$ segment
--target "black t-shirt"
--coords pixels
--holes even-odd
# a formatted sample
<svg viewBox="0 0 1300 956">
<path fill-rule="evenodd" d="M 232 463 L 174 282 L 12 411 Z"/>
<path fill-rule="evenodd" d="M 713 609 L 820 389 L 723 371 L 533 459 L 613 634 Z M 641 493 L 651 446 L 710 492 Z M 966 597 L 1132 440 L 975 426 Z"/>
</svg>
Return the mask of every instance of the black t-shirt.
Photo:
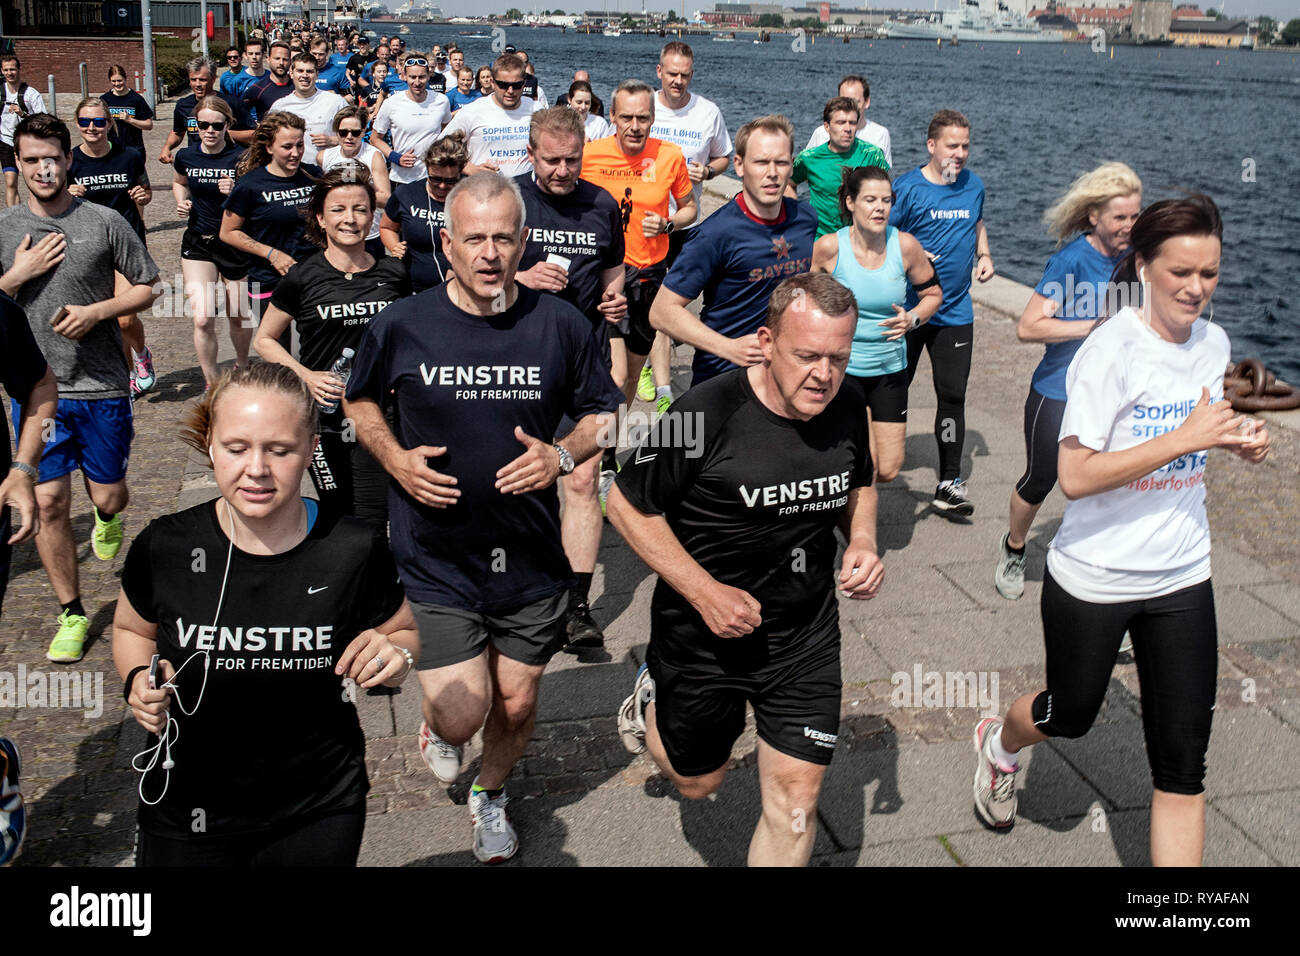
<svg viewBox="0 0 1300 956">
<path fill-rule="evenodd" d="M 117 119 L 128 117 L 141 120 L 153 119 L 155 115 L 148 103 L 140 93 L 129 90 L 120 96 L 109 91 L 99 97 L 108 107 L 111 115 Z M 115 124 L 116 132 L 110 132 L 110 140 L 144 152 L 143 131 L 125 122 Z"/>
<path fill-rule="evenodd" d="M 0 292 L 0 383 L 8 395 L 20 404 L 25 404 L 32 390 L 45 374 L 47 363 L 33 336 L 25 312 L 12 298 Z M 8 477 L 13 459 L 7 418 L 0 414 L 5 435 L 0 444 L 0 475 Z M 21 420 L 15 422 L 15 429 L 21 429 Z"/>
<path fill-rule="evenodd" d="M 102 157 L 93 157 L 84 152 L 80 146 L 73 148 L 68 182 L 84 185 L 86 189 L 84 200 L 112 209 L 121 215 L 141 239 L 145 239 L 145 227 L 135 202 L 128 194 L 128 190 L 137 185 L 149 185 L 143 155 L 139 150 L 110 143 L 109 152 Z"/>
<path fill-rule="evenodd" d="M 435 70 L 431 70 L 429 77 L 428 89 L 433 92 L 446 94 L 447 84 L 445 75 Z"/>
<path fill-rule="evenodd" d="M 361 632 L 389 620 L 401 606 L 403 594 L 383 535 L 361 519 L 320 515 L 302 543 L 282 555 L 253 555 L 233 548 L 218 523 L 218 500 L 153 520 L 132 543 L 121 574 L 122 590 L 140 617 L 157 625 L 157 653 L 180 672 L 174 680 L 187 716 L 173 699 L 169 712 L 180 730 L 170 748 L 175 764 L 160 803 L 140 806 L 140 825 L 150 833 L 191 840 L 195 809 L 203 809 L 207 834 L 216 837 L 263 829 L 360 804 L 368 788 L 364 761 L 365 743 L 355 708 L 333 668 L 350 642 Z M 165 774 L 160 765 L 146 775 L 143 794 L 152 800 L 162 792 Z M 211 657 L 205 682 L 205 649 Z"/>
<path fill-rule="evenodd" d="M 537 99 L 538 85 L 538 81 L 535 75 L 531 74 L 525 73 L 523 80 L 524 84 L 523 91 L 523 95 L 535 100 Z"/>
<path fill-rule="evenodd" d="M 548 444 L 565 414 L 575 420 L 616 409 L 622 397 L 604 365 L 588 321 L 574 308 L 556 297 L 520 287 L 515 305 L 500 314 L 476 317 L 452 305 L 445 285 L 396 302 L 370 323 L 362 338 L 347 391 L 349 399 L 370 398 L 384 406 L 394 390 L 401 446 L 446 446 L 446 454 L 429 462 L 434 469 L 457 478 L 461 499 L 443 510 L 419 505 L 394 481 L 389 494 L 390 536 L 406 592 L 412 600 L 484 613 L 506 612 L 551 595 L 570 584 L 571 572 L 561 544 L 556 487 L 521 495 L 503 494 L 495 488 L 497 471 L 527 451 L 513 433 L 516 427 Z"/>
<path fill-rule="evenodd" d="M 193 147 L 200 147 L 199 133 L 194 113 L 197 102 L 195 95 L 191 93 L 177 101 L 174 109 L 173 122 L 173 131 L 176 135 L 184 137 L 182 144 Z M 227 103 L 233 113 L 234 121 L 233 129 L 239 131 L 253 129 L 253 124 L 244 103 L 218 91 L 211 93 Z M 292 91 L 293 87 L 290 83 L 285 89 Z"/>
<path fill-rule="evenodd" d="M 534 173 L 530 171 L 515 177 L 525 203 L 528 238 L 519 268 L 525 270 L 555 254 L 569 259 L 567 286 L 556 295 L 574 305 L 594 322 L 604 322 L 597 310 L 603 290 L 601 271 L 623 263 L 624 240 L 618 204 L 607 191 L 584 180 L 578 180 L 575 189 L 565 197 L 544 193 L 536 184 Z"/>
<path fill-rule="evenodd" d="M 201 146 L 185 147 L 175 154 L 173 164 L 176 173 L 187 178 L 192 204 L 188 222 L 189 227 L 204 235 L 215 235 L 219 233 L 226 195 L 220 191 L 219 183 L 223 178 L 235 179 L 235 167 L 245 151 L 243 147 L 228 142 L 221 152 L 214 154 L 204 152 Z"/>
<path fill-rule="evenodd" d="M 366 325 L 391 302 L 410 294 L 408 277 L 400 262 L 388 257 L 378 259 L 372 268 L 364 272 L 347 274 L 339 271 L 326 260 L 324 252 L 319 252 L 293 266 L 280 281 L 270 303 L 292 316 L 300 336 L 300 363 L 310 370 L 327 370 L 339 359 L 344 348 L 357 349 Z"/>
<path fill-rule="evenodd" d="M 400 239 L 407 244 L 407 252 L 404 262 L 409 272 L 413 291 L 417 293 L 441 284 L 450 265 L 442 249 L 440 233 L 445 221 L 444 204 L 435 200 L 428 194 L 426 178 L 414 182 L 394 185 L 385 209 L 386 216 L 399 226 Z"/>
<path fill-rule="evenodd" d="M 368 64 L 377 60 L 377 56 L 373 53 L 362 54 L 358 52 L 350 56 L 346 64 L 347 71 L 351 72 L 364 70 Z"/>
<path fill-rule="evenodd" d="M 761 603 L 763 624 L 753 633 L 773 649 L 834 622 L 837 611 L 835 591 L 837 545 L 833 532 L 851 489 L 871 484 L 873 469 L 865 409 L 843 388 L 823 412 L 806 422 L 776 416 L 754 394 L 746 369 L 736 369 L 698 385 L 678 399 L 620 471 L 617 485 L 632 505 L 645 514 L 663 514 L 685 550 L 717 581 L 749 592 Z M 696 610 L 661 580 L 653 596 L 652 611 L 664 632 L 685 643 L 713 636 Z M 696 422 L 694 437 L 685 427 Z"/>
<path fill-rule="evenodd" d="M 305 236 L 305 222 L 302 212 L 307 206 L 315 182 L 323 174 L 318 167 L 304 162 L 291 178 L 273 175 L 266 166 L 251 170 L 237 180 L 223 208 L 244 218 L 243 231 L 255 240 L 286 253 L 299 262 L 319 250 Z M 266 258 L 250 255 L 249 279 L 261 284 L 264 291 L 272 290 L 282 277 Z"/>
<path fill-rule="evenodd" d="M 278 100 L 293 93 L 295 86 L 287 76 L 283 84 L 277 84 L 269 70 L 266 75 L 252 83 L 245 89 L 241 105 L 245 113 L 255 122 L 265 118 L 271 111 Z"/>
</svg>

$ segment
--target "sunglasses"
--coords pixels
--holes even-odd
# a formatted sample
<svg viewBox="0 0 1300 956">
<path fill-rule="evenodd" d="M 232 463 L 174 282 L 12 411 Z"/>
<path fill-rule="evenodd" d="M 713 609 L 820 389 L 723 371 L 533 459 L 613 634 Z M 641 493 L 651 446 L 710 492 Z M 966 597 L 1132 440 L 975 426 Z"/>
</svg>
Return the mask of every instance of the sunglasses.
<svg viewBox="0 0 1300 956">
<path fill-rule="evenodd" d="M 106 127 L 108 123 L 107 118 L 101 117 L 96 117 L 92 118 L 78 118 L 77 121 L 78 126 L 83 129 L 93 127 L 97 129 L 102 129 Z"/>
<path fill-rule="evenodd" d="M 446 186 L 455 186 L 460 180 L 460 176 L 452 177 L 443 177 L 430 175 L 428 178 L 431 183 Z"/>
<path fill-rule="evenodd" d="M 423 57 L 410 57 L 405 60 L 405 66 L 413 66 L 428 67 L 428 60 Z"/>
<path fill-rule="evenodd" d="M 223 131 L 226 127 L 226 121 L 220 121 L 212 122 L 206 121 L 195 121 L 199 130 L 204 131 L 210 130 Z"/>
<path fill-rule="evenodd" d="M 340 129 L 339 132 L 340 137 L 359 137 L 363 135 L 363 131 L 359 129 Z"/>
<path fill-rule="evenodd" d="M 232 61 L 241 59 L 241 54 L 236 53 L 228 54 L 226 58 Z"/>
<path fill-rule="evenodd" d="M 493 81 L 497 87 L 506 90 L 522 90 L 526 84 L 524 80 L 508 82 L 497 80 L 493 77 Z"/>
</svg>

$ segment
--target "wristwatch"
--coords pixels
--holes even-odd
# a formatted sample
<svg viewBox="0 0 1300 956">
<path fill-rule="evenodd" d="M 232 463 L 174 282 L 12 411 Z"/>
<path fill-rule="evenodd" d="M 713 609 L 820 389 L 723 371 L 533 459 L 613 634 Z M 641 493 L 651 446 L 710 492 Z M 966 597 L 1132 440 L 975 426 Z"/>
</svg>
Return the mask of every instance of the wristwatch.
<svg viewBox="0 0 1300 956">
<path fill-rule="evenodd" d="M 910 329 L 916 329 L 921 323 L 921 319 L 916 313 L 912 312 L 905 313 L 910 319 Z"/>
<path fill-rule="evenodd" d="M 575 462 L 573 456 L 563 445 L 555 444 L 554 446 L 557 451 L 559 459 L 560 473 L 566 475 L 572 473 L 575 467 Z"/>
<path fill-rule="evenodd" d="M 20 461 L 15 461 L 11 463 L 11 470 L 15 470 L 19 471 L 25 475 L 34 483 L 38 480 L 38 470 L 32 466 Z"/>
<path fill-rule="evenodd" d="M 669 235 L 674 231 L 675 225 L 670 218 L 666 220 L 666 224 L 662 235 Z"/>
</svg>

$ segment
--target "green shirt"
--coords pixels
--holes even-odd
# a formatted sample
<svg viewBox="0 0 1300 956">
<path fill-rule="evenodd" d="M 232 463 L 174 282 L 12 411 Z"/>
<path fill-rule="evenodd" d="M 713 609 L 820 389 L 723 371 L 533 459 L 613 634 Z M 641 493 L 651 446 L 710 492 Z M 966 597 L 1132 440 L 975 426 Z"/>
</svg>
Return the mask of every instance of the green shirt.
<svg viewBox="0 0 1300 956">
<path fill-rule="evenodd" d="M 819 219 L 817 238 L 838 230 L 842 225 L 838 193 L 842 180 L 844 167 L 875 166 L 888 170 L 890 166 L 880 148 L 855 137 L 853 148 L 847 153 L 836 153 L 828 143 L 801 152 L 794 160 L 792 184 L 808 181 L 812 203 Z"/>
</svg>

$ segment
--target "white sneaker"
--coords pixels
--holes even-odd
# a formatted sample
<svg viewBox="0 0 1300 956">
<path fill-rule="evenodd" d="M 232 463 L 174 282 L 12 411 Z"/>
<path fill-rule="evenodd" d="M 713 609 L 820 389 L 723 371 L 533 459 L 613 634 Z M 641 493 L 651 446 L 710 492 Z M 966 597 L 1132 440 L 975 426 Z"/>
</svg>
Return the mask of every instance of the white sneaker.
<svg viewBox="0 0 1300 956">
<path fill-rule="evenodd" d="M 454 783 L 459 777 L 463 755 L 463 747 L 451 745 L 432 732 L 426 722 L 422 722 L 419 734 L 419 750 L 426 764 L 438 779 L 445 784 Z"/>
<path fill-rule="evenodd" d="M 1002 726 L 1002 720 L 990 717 L 981 721 L 975 730 L 974 743 L 979 756 L 974 779 L 974 799 L 976 810 L 985 823 L 995 829 L 1007 829 L 1014 825 L 1017 800 L 1015 789 L 1015 778 L 1018 770 L 1007 772 L 1000 767 L 993 756 L 989 744 L 994 731 Z"/>
<path fill-rule="evenodd" d="M 475 791 L 472 786 L 468 798 L 474 835 L 473 850 L 475 856 L 480 862 L 489 864 L 503 862 L 514 856 L 518 848 L 517 834 L 510 822 L 507 811 L 508 795 L 504 790 L 497 798 L 490 798 L 486 791 Z"/>
<path fill-rule="evenodd" d="M 999 547 L 999 559 L 994 578 L 996 589 L 1001 596 L 1008 600 L 1017 600 L 1022 597 L 1025 589 L 1024 580 L 1025 554 L 1023 550 L 1018 554 L 1009 548 L 1009 531 L 1002 536 Z"/>
<path fill-rule="evenodd" d="M 645 712 L 647 705 L 655 699 L 655 684 L 648 671 L 648 665 L 643 663 L 637 673 L 632 694 L 622 702 L 617 717 L 618 728 L 623 745 L 630 753 L 639 754 L 646 750 L 645 740 L 646 736 Z"/>
</svg>

